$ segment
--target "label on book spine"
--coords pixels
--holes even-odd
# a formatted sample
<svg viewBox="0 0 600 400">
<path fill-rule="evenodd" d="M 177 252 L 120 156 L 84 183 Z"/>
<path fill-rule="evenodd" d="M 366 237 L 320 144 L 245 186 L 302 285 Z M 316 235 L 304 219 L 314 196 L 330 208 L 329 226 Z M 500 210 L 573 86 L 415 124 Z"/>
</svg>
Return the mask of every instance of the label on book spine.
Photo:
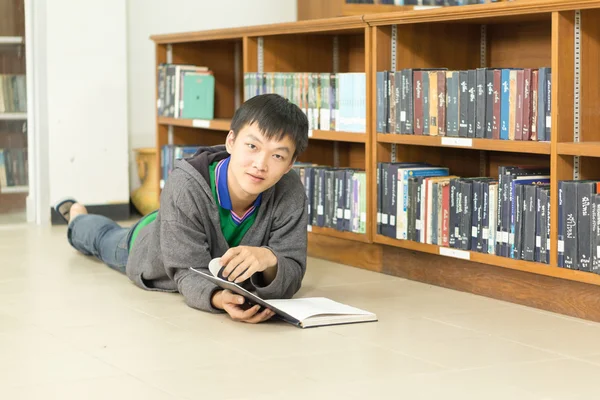
<svg viewBox="0 0 600 400">
<path fill-rule="evenodd" d="M 564 240 L 559 240 L 558 243 L 558 251 L 559 253 L 563 252 L 564 254 Z"/>
<path fill-rule="evenodd" d="M 457 146 L 468 147 L 472 147 L 472 139 L 466 138 L 446 137 L 442 137 L 441 140 L 441 144 L 447 146 Z"/>
<path fill-rule="evenodd" d="M 307 225 L 307 230 L 308 232 L 312 232 L 312 225 Z"/>
<path fill-rule="evenodd" d="M 439 254 L 442 255 L 450 257 L 462 259 L 466 260 L 470 260 L 470 252 L 449 248 L 443 247 L 439 247 Z"/>
<path fill-rule="evenodd" d="M 193 120 L 192 121 L 192 126 L 196 128 L 209 128 L 210 126 L 210 120 L 195 119 Z"/>
</svg>

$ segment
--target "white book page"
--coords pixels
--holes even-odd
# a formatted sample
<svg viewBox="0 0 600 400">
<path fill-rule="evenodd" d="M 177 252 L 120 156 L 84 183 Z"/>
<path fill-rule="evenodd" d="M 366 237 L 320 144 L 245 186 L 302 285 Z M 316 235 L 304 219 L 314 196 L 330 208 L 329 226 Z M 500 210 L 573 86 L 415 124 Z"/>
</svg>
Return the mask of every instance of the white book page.
<svg viewBox="0 0 600 400">
<path fill-rule="evenodd" d="M 329 299 L 321 297 L 315 298 L 278 299 L 274 300 L 265 300 L 265 302 L 283 311 L 301 321 L 312 316 L 326 314 L 353 315 L 374 315 L 367 311 L 333 301 Z"/>
</svg>

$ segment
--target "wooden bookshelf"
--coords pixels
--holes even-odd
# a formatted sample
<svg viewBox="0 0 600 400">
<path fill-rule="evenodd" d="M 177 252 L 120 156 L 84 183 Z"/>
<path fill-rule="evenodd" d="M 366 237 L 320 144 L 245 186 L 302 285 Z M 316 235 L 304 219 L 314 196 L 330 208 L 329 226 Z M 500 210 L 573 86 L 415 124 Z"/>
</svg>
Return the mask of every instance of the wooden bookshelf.
<svg viewBox="0 0 600 400">
<path fill-rule="evenodd" d="M 15 180 L 14 185 L 0 188 L 0 214 L 11 213 L 24 214 L 27 206 L 28 182 L 26 162 L 27 158 L 20 158 L 23 151 L 27 151 L 28 145 L 28 136 L 26 131 L 28 116 L 27 112 L 0 112 L 0 148 L 9 151 L 17 151 L 18 157 L 16 167 L 19 181 Z M 25 25 L 24 2 L 20 0 L 4 0 L 0 6 L 0 75 L 26 75 Z M 0 102 L 11 102 L 17 95 L 11 89 L 10 93 L 5 91 L 4 96 L 0 95 Z"/>
<path fill-rule="evenodd" d="M 355 233 L 351 232 L 339 231 L 331 228 L 314 226 L 309 226 L 308 229 L 309 234 L 316 235 L 322 235 L 334 238 L 342 239 L 361 242 L 367 243 L 369 242 L 368 237 L 364 234 Z"/>
<path fill-rule="evenodd" d="M 600 179 L 600 113 L 600 92 L 595 61 L 600 55 L 600 0 L 590 1 L 534 0 L 417 10 L 369 13 L 354 16 L 220 30 L 153 36 L 157 51 L 156 65 L 167 60 L 167 46 L 171 47 L 173 62 L 205 65 L 215 70 L 216 83 L 215 120 L 196 128 L 193 121 L 157 118 L 157 147 L 159 151 L 171 135 L 173 144 L 218 144 L 240 100 L 244 98 L 242 79 L 247 72 L 365 72 L 367 79 L 367 132 L 311 131 L 309 148 L 299 161 L 366 170 L 367 176 L 367 231 L 365 235 L 309 226 L 309 254 L 377 271 L 485 295 L 553 311 L 600 321 L 600 275 L 557 267 L 557 224 L 551 223 L 549 264 L 518 260 L 487 254 L 443 248 L 439 246 L 389 238 L 377 233 L 377 163 L 394 161 L 425 161 L 450 168 L 451 174 L 465 177 L 498 176 L 498 166 L 527 164 L 550 167 L 551 193 L 550 220 L 558 219 L 557 181 L 573 178 L 576 167 L 581 179 Z M 395 47 L 396 71 L 408 68 L 447 68 L 451 70 L 467 70 L 481 67 L 514 68 L 552 67 L 551 138 L 548 142 L 457 138 L 451 137 L 378 133 L 376 129 L 376 71 L 392 70 L 392 28 L 395 24 L 397 33 Z M 581 95 L 579 143 L 574 139 L 574 32 L 576 10 L 581 10 Z M 334 58 L 334 37 L 339 51 Z M 574 156 L 582 157 L 577 164 Z"/>
<path fill-rule="evenodd" d="M 600 142 L 579 142 L 577 143 L 558 143 L 557 147 L 557 151 L 559 155 L 581 156 L 590 157 L 600 157 Z"/>
<path fill-rule="evenodd" d="M 198 128 L 214 130 L 219 131 L 224 131 L 228 132 L 230 130 L 231 120 L 229 119 L 214 119 L 210 120 L 190 119 L 173 118 L 165 117 L 158 117 L 158 124 L 167 126 L 171 125 L 172 126 L 192 128 Z"/>
<path fill-rule="evenodd" d="M 314 140 L 322 140 L 342 142 L 357 143 L 366 143 L 367 137 L 366 133 L 348 132 L 337 131 L 317 130 L 313 130 L 309 132 L 309 139 Z"/>
<path fill-rule="evenodd" d="M 515 141 L 484 139 L 461 138 L 441 136 L 413 135 L 381 134 L 377 133 L 377 141 L 381 143 L 411 145 L 422 146 L 456 148 L 505 152 L 539 154 L 551 155 L 551 146 L 549 142 L 524 141 Z"/>
</svg>

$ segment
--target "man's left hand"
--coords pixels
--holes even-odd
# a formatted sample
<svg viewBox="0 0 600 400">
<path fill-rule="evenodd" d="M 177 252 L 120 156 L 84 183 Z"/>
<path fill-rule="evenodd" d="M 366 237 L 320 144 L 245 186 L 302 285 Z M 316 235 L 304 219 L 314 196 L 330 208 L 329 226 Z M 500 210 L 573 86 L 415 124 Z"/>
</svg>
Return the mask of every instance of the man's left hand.
<svg viewBox="0 0 600 400">
<path fill-rule="evenodd" d="M 221 258 L 221 265 L 226 267 L 223 271 L 223 275 L 226 279 L 235 283 L 240 283 L 250 278 L 254 273 L 264 271 L 277 265 L 277 259 L 271 250 L 266 248 L 247 246 L 239 246 L 229 249 Z"/>
</svg>

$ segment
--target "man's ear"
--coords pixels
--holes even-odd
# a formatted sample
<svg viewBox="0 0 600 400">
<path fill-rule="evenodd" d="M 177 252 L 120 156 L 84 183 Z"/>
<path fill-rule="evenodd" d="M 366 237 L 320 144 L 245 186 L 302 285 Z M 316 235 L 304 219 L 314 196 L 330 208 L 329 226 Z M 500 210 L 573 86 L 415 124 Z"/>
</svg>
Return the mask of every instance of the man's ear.
<svg viewBox="0 0 600 400">
<path fill-rule="evenodd" d="M 225 144 L 227 152 L 230 154 L 232 153 L 233 146 L 235 139 L 235 132 L 234 134 L 233 130 L 230 130 L 226 138 L 226 140 Z"/>
</svg>

